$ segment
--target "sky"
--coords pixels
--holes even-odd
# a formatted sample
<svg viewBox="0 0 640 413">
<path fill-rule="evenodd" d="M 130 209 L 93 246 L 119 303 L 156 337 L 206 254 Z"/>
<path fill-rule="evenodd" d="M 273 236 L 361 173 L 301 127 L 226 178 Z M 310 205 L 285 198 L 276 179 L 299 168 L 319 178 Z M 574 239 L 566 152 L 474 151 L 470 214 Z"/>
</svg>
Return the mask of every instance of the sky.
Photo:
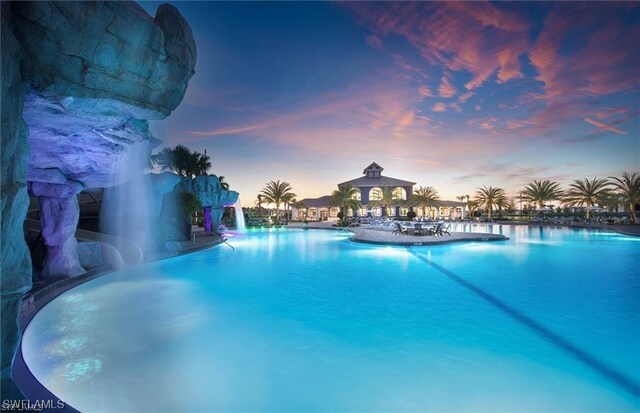
<svg viewBox="0 0 640 413">
<path fill-rule="evenodd" d="M 212 173 L 224 176 L 245 206 L 251 206 L 268 180 L 289 181 L 299 199 L 329 195 L 340 182 L 360 177 L 364 168 L 374 161 L 384 168 L 384 175 L 416 182 L 418 186 L 434 186 L 442 199 L 455 200 L 457 196 L 472 195 L 481 186 L 501 187 L 512 197 L 534 179 L 553 179 L 565 187 L 575 179 L 615 176 L 640 170 L 640 8 L 639 2 L 443 2 L 173 2 L 190 24 L 198 48 L 197 64 L 183 102 L 166 120 L 152 122 L 152 132 L 168 146 L 182 144 L 212 156 Z M 160 2 L 139 2 L 152 16 Z"/>
</svg>

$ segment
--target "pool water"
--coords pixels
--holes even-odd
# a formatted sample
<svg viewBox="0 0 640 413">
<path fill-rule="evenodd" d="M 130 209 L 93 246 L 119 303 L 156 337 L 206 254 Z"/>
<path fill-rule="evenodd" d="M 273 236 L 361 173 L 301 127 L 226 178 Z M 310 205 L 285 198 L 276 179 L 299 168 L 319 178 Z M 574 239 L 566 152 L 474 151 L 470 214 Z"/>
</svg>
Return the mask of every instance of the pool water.
<svg viewBox="0 0 640 413">
<path fill-rule="evenodd" d="M 25 331 L 22 344 L 26 364 L 48 389 L 75 408 L 87 412 L 338 411 L 539 412 L 631 412 L 640 408 L 640 238 L 587 230 L 507 226 L 466 226 L 453 229 L 503 233 L 509 241 L 452 244 L 430 247 L 382 247 L 352 243 L 345 232 L 291 230 L 232 236 L 229 243 L 201 252 L 128 269 L 88 282 L 56 298 L 36 315 Z"/>
</svg>

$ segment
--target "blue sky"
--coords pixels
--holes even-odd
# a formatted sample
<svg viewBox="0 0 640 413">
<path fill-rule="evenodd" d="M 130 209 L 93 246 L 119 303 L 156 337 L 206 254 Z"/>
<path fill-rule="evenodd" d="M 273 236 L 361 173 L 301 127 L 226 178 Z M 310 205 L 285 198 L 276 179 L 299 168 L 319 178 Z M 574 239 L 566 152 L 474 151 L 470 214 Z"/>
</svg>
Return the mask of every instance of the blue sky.
<svg viewBox="0 0 640 413">
<path fill-rule="evenodd" d="M 322 196 L 336 189 L 336 183 L 358 177 L 373 160 L 384 167 L 386 175 L 436 187 L 444 200 L 475 192 L 480 185 L 499 186 L 512 195 L 533 179 L 554 179 L 566 186 L 572 179 L 602 177 L 640 169 L 640 11 L 640 3 L 621 2 L 591 3 L 515 3 L 305 2 L 174 2 L 191 26 L 199 49 L 196 71 L 181 106 L 168 118 L 151 126 L 166 145 L 182 144 L 207 153 L 213 158 L 212 172 L 223 176 L 240 195 L 244 206 L 251 205 L 268 179 L 289 181 L 300 198 Z M 139 2 L 152 16 L 160 3 Z"/>
</svg>

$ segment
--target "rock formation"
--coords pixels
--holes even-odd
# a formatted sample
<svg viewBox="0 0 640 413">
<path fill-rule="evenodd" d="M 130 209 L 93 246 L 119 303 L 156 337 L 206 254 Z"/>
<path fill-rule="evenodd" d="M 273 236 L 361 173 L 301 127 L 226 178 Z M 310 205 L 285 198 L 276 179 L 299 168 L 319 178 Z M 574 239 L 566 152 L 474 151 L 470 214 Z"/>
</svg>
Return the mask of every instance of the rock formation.
<svg viewBox="0 0 640 413">
<path fill-rule="evenodd" d="M 234 191 L 230 191 L 222 189 L 219 178 L 214 175 L 209 176 L 198 176 L 193 179 L 192 184 L 193 191 L 203 208 L 203 214 L 205 221 L 205 230 L 210 231 L 217 228 L 220 224 L 223 213 L 224 207 L 234 205 L 238 198 L 238 193 Z"/>
<path fill-rule="evenodd" d="M 18 338 L 16 319 L 22 294 L 31 287 L 31 264 L 21 228 L 28 205 L 27 180 L 33 193 L 41 199 L 43 232 L 48 251 L 43 274 L 71 276 L 81 272 L 73 230 L 78 216 L 76 193 L 79 188 L 108 187 L 122 183 L 127 175 L 117 173 L 128 161 L 129 154 L 143 148 L 147 151 L 154 140 L 148 130 L 148 120 L 166 118 L 182 100 L 189 80 L 194 72 L 196 49 L 190 27 L 174 6 L 160 5 L 154 19 L 133 2 L 16 2 L 2 2 L 2 320 L 2 398 L 9 398 L 18 394 L 9 379 L 10 365 Z"/>
</svg>

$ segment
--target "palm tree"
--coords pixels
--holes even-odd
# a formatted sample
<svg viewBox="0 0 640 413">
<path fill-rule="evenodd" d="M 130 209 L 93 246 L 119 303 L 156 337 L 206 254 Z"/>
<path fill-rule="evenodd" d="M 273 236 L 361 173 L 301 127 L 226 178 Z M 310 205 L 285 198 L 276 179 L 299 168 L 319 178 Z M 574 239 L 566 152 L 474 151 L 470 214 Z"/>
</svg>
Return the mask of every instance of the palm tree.
<svg viewBox="0 0 640 413">
<path fill-rule="evenodd" d="M 156 154 L 150 156 L 152 166 L 156 167 L 160 167 L 162 172 L 169 170 L 173 170 L 173 149 L 166 147 Z"/>
<path fill-rule="evenodd" d="M 590 212 L 589 208 L 594 206 L 600 198 L 607 195 L 609 191 L 608 186 L 611 184 L 605 179 L 599 179 L 595 178 L 591 180 L 584 178 L 573 181 L 575 182 L 570 185 L 570 189 L 566 192 L 565 202 L 567 205 L 574 206 L 578 205 L 587 207 L 587 220 L 590 216 Z"/>
<path fill-rule="evenodd" d="M 635 205 L 640 203 L 640 173 L 634 173 L 630 175 L 628 172 L 622 172 L 622 179 L 615 177 L 609 177 L 615 181 L 610 184 L 615 188 L 615 191 L 620 197 L 622 201 L 628 203 L 630 210 L 630 218 L 632 223 L 635 223 L 636 219 Z"/>
<path fill-rule="evenodd" d="M 422 215 L 426 217 L 426 208 L 437 208 L 440 204 L 440 200 L 439 195 L 437 190 L 431 186 L 424 187 L 420 186 L 419 188 L 415 190 L 410 200 L 410 204 L 413 206 L 417 206 L 422 208 Z"/>
<path fill-rule="evenodd" d="M 228 182 L 225 181 L 225 177 L 223 176 L 219 176 L 219 181 L 222 189 L 227 190 L 229 190 L 230 187 Z"/>
<path fill-rule="evenodd" d="M 178 145 L 173 148 L 165 148 L 157 154 L 151 156 L 151 164 L 157 167 L 160 167 L 162 171 L 172 171 L 181 176 L 192 178 L 201 175 L 206 175 L 212 165 L 209 157 L 206 153 L 201 153 L 197 151 L 192 151 L 184 145 Z"/>
<path fill-rule="evenodd" d="M 523 199 L 529 202 L 537 203 L 539 208 L 543 208 L 546 201 L 558 200 L 562 198 L 563 193 L 558 184 L 550 180 L 538 181 L 534 179 L 533 182 L 527 185 L 522 192 L 522 199 Z"/>
<path fill-rule="evenodd" d="M 468 214 L 469 217 L 473 217 L 474 212 L 478 209 L 480 205 L 478 201 L 474 200 L 469 200 L 468 198 L 467 202 Z"/>
<path fill-rule="evenodd" d="M 289 220 L 289 207 L 291 203 L 295 202 L 296 194 L 291 192 L 289 192 L 282 196 L 282 201 L 285 205 L 286 217 L 288 223 Z"/>
<path fill-rule="evenodd" d="M 343 224 L 346 217 L 347 210 L 352 208 L 352 211 L 356 211 L 363 207 L 359 200 L 355 199 L 359 191 L 358 189 L 351 184 L 347 184 L 332 192 L 330 202 L 330 206 L 335 207 L 339 207 L 342 215 L 340 219 L 341 223 Z"/>
<path fill-rule="evenodd" d="M 262 201 L 266 201 L 268 203 L 272 203 L 276 205 L 276 223 L 279 217 L 279 208 L 284 196 L 292 191 L 292 187 L 289 183 L 285 181 L 281 182 L 279 180 L 275 181 L 271 180 L 272 181 L 267 182 L 265 187 L 260 191 L 262 196 Z"/>
<path fill-rule="evenodd" d="M 504 196 L 504 190 L 500 188 L 488 187 L 484 186 L 476 191 L 476 201 L 478 201 L 480 207 L 486 207 L 488 211 L 488 216 L 490 220 L 492 218 L 493 206 L 501 203 Z"/>
<path fill-rule="evenodd" d="M 299 211 L 304 210 L 304 216 L 306 220 L 307 213 L 307 209 L 303 201 L 299 201 L 293 200 L 292 199 L 291 206 Z"/>
<path fill-rule="evenodd" d="M 389 186 L 384 186 L 379 192 L 379 200 L 370 200 L 368 206 L 371 207 L 378 207 L 385 208 L 385 215 L 389 217 L 389 211 L 390 207 L 397 205 L 401 199 L 395 196 L 394 192 L 394 188 Z"/>
</svg>

